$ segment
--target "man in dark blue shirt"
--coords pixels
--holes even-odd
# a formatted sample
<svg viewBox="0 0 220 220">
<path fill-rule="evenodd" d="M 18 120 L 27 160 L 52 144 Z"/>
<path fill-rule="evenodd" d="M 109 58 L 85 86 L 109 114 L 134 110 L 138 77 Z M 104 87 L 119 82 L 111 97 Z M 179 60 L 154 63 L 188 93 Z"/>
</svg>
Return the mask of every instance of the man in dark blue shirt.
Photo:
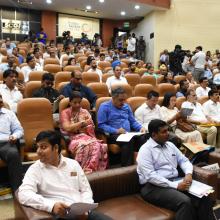
<svg viewBox="0 0 220 220">
<path fill-rule="evenodd" d="M 77 71 L 73 71 L 71 74 L 71 78 L 70 83 L 66 85 L 63 89 L 61 93 L 66 97 L 70 97 L 71 96 L 73 91 L 77 91 L 81 93 L 82 97 L 87 98 L 90 103 L 92 109 L 96 108 L 95 107 L 97 97 L 95 93 L 89 88 L 81 83 L 82 79 L 82 75 L 81 72 Z"/>
<path fill-rule="evenodd" d="M 138 150 L 141 145 L 145 143 L 146 139 L 146 135 L 137 136 L 133 137 L 129 142 L 118 142 L 116 141 L 119 135 L 127 132 L 134 131 L 138 131 L 145 133 L 145 129 L 136 121 L 134 117 L 131 109 L 129 105 L 125 103 L 127 97 L 125 91 L 119 87 L 112 91 L 112 100 L 102 103 L 98 111 L 98 127 L 104 132 L 109 134 L 108 141 L 109 144 L 114 144 L 117 142 L 121 149 L 121 166 L 127 166 L 133 164 L 133 157 L 134 147 Z"/>
</svg>

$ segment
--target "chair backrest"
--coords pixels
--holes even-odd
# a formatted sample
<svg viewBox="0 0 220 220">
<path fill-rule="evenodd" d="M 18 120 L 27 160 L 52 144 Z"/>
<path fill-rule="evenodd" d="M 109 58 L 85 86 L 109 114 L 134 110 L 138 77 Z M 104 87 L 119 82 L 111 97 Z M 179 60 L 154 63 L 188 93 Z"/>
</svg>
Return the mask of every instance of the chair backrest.
<svg viewBox="0 0 220 220">
<path fill-rule="evenodd" d="M 150 76 L 144 75 L 143 75 L 140 80 L 140 83 L 143 84 L 150 84 L 154 86 L 156 86 L 156 78 L 154 76 L 148 75 Z"/>
<path fill-rule="evenodd" d="M 82 71 L 81 67 L 79 66 L 75 66 L 70 65 L 66 66 L 62 69 L 65 71 L 73 72 L 74 71 Z"/>
<path fill-rule="evenodd" d="M 82 53 L 78 53 L 74 55 L 75 58 L 78 63 L 78 59 L 81 57 L 84 57 L 84 54 Z"/>
<path fill-rule="evenodd" d="M 44 66 L 44 70 L 48 72 L 55 74 L 54 75 L 58 72 L 62 71 L 62 69 L 60 65 L 56 64 L 48 64 Z"/>
<path fill-rule="evenodd" d="M 83 71 L 85 66 L 86 66 L 87 62 L 87 61 L 88 60 L 83 60 L 80 62 L 80 66 Z"/>
<path fill-rule="evenodd" d="M 59 113 L 60 113 L 65 109 L 70 106 L 69 103 L 69 98 L 65 98 L 61 100 L 59 104 Z M 82 108 L 88 110 L 89 112 L 90 108 L 90 104 L 89 101 L 85 98 L 83 98 L 81 104 Z"/>
<path fill-rule="evenodd" d="M 100 105 L 104 102 L 111 100 L 111 97 L 101 97 L 97 99 L 96 102 L 96 114 L 98 112 Z"/>
<path fill-rule="evenodd" d="M 167 92 L 170 92 L 176 94 L 176 90 L 175 86 L 169 83 L 160 83 L 162 84 L 158 84 L 157 89 L 158 87 L 158 91 L 160 96 L 164 96 Z"/>
<path fill-rule="evenodd" d="M 33 92 L 40 88 L 41 86 L 41 81 L 30 81 L 26 83 L 25 90 L 24 94 L 26 98 L 30 98 L 33 97 Z"/>
<path fill-rule="evenodd" d="M 126 63 L 128 65 L 131 61 L 128 59 L 124 58 L 120 60 L 122 61 L 120 62 Z"/>
<path fill-rule="evenodd" d="M 44 65 L 51 64 L 55 64 L 60 65 L 60 63 L 58 59 L 56 58 L 46 58 L 44 61 Z"/>
<path fill-rule="evenodd" d="M 2 58 L 2 63 L 7 63 L 8 61 L 7 55 L 2 54 L 4 55 Z"/>
<path fill-rule="evenodd" d="M 58 85 L 63 82 L 69 82 L 71 78 L 71 72 L 66 72 L 62 71 L 64 72 L 58 72 L 55 76 L 55 89 L 58 89 Z"/>
<path fill-rule="evenodd" d="M 102 75 L 102 82 L 104 83 L 108 80 L 106 79 L 114 75 L 113 73 L 106 73 Z"/>
<path fill-rule="evenodd" d="M 19 54 L 25 58 L 27 55 L 26 51 L 22 49 L 20 49 L 19 52 Z"/>
<path fill-rule="evenodd" d="M 135 96 L 137 97 L 131 97 L 127 99 L 127 102 L 130 106 L 133 112 L 134 113 L 136 109 L 140 106 L 145 102 L 146 102 L 147 98 L 145 97 Z"/>
<path fill-rule="evenodd" d="M 185 97 L 178 97 L 176 100 L 176 107 L 180 110 L 183 102 L 187 100 L 186 99 Z"/>
<path fill-rule="evenodd" d="M 122 61 L 120 65 L 121 69 L 126 68 L 129 66 L 125 63 L 123 62 Z"/>
<path fill-rule="evenodd" d="M 186 80 L 186 76 L 182 75 L 178 75 L 174 77 L 174 80 L 177 84 L 178 83 L 182 80 Z"/>
<path fill-rule="evenodd" d="M 209 100 L 209 97 L 207 96 L 203 96 L 199 97 L 197 101 L 202 105 L 207 101 Z"/>
<path fill-rule="evenodd" d="M 86 85 L 97 95 L 97 98 L 102 97 L 108 97 L 109 95 L 109 91 L 107 85 L 104 83 L 90 83 Z"/>
<path fill-rule="evenodd" d="M 29 152 L 33 151 L 33 147 L 34 139 L 38 133 L 44 130 L 52 130 L 54 129 L 53 125 L 52 108 L 50 101 L 45 98 L 27 98 L 22 100 L 18 103 L 17 110 L 17 115 L 20 122 L 24 130 L 25 147 L 24 150 Z"/>
<path fill-rule="evenodd" d="M 105 68 L 103 73 L 108 73 L 109 71 L 113 71 L 113 68 L 111 67 L 107 67 Z"/>
<path fill-rule="evenodd" d="M 95 72 L 83 72 L 82 75 L 82 82 L 85 86 L 86 85 L 89 83 L 96 82 L 100 82 L 100 80 L 99 75 Z"/>
<path fill-rule="evenodd" d="M 56 88 L 59 93 L 61 93 L 63 89 L 69 82 L 62 82 L 58 84 Z"/>
<path fill-rule="evenodd" d="M 4 48 L 0 48 L 0 53 L 5 56 L 7 56 L 7 50 Z"/>
<path fill-rule="evenodd" d="M 154 90 L 154 86 L 150 84 L 139 84 L 135 86 L 134 91 L 134 96 L 137 96 L 146 97 L 148 93 L 152 90 Z"/>
<path fill-rule="evenodd" d="M 46 72 L 44 71 L 32 71 L 31 73 L 30 71 L 29 80 L 30 81 L 41 81 L 42 79 L 42 75 Z"/>
<path fill-rule="evenodd" d="M 98 67 L 102 70 L 103 73 L 105 69 L 105 68 L 110 67 L 111 67 L 111 63 L 107 61 L 101 61 L 98 63 Z"/>
<path fill-rule="evenodd" d="M 80 56 L 77 61 L 79 63 L 80 63 L 85 60 L 87 60 L 87 56 Z"/>
<path fill-rule="evenodd" d="M 162 105 L 164 98 L 165 97 L 159 97 L 158 101 L 158 105 L 161 106 L 162 106 Z"/>
<path fill-rule="evenodd" d="M 126 78 L 129 85 L 133 88 L 138 84 L 140 83 L 140 76 L 137 74 L 125 74 L 125 78 Z"/>
<path fill-rule="evenodd" d="M 144 73 L 148 71 L 146 68 L 141 68 L 138 72 L 139 75 L 142 76 L 143 76 Z"/>
<path fill-rule="evenodd" d="M 157 84 L 160 84 L 163 79 L 164 79 L 164 75 L 162 75 L 158 77 L 157 80 Z"/>
<path fill-rule="evenodd" d="M 125 91 L 127 95 L 127 98 L 132 97 L 132 88 L 129 84 L 125 84 L 117 83 L 115 85 L 114 83 L 111 87 L 111 91 L 119 87 L 123 88 Z"/>
</svg>

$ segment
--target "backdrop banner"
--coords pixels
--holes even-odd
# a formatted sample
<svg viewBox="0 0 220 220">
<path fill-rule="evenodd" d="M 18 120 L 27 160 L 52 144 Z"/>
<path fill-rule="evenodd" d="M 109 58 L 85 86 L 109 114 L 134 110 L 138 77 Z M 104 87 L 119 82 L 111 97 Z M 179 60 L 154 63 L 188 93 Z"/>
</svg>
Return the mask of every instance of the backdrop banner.
<svg viewBox="0 0 220 220">
<path fill-rule="evenodd" d="M 81 32 L 86 33 L 89 39 L 93 39 L 94 34 L 100 32 L 99 23 L 99 19 L 88 18 L 77 16 L 67 15 L 63 14 L 59 14 L 58 19 L 58 32 L 59 36 L 62 36 L 63 32 L 66 31 L 70 31 L 73 38 L 81 38 Z"/>
</svg>

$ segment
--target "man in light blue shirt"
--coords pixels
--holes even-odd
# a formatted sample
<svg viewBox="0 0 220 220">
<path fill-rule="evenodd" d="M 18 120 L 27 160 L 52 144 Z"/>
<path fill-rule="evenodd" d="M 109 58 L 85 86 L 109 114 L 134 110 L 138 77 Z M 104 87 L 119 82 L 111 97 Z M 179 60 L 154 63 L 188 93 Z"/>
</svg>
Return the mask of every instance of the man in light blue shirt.
<svg viewBox="0 0 220 220">
<path fill-rule="evenodd" d="M 137 157 L 137 170 L 139 177 L 139 181 L 143 186 L 141 193 L 143 199 L 158 206 L 169 209 L 176 212 L 175 219 L 180 220 L 214 220 L 212 209 L 212 203 L 209 197 L 204 197 L 200 199 L 189 194 L 187 192 L 192 182 L 192 177 L 193 167 L 189 160 L 182 154 L 174 144 L 168 141 L 169 134 L 168 129 L 168 125 L 163 121 L 159 119 L 155 119 L 150 122 L 148 128 L 151 138 L 141 147 Z M 178 164 L 185 174 L 185 176 L 180 183 L 172 182 L 173 179 L 178 177 L 178 172 L 177 168 Z"/>
<path fill-rule="evenodd" d="M 117 143 L 121 149 L 121 166 L 127 166 L 133 164 L 133 154 L 134 148 L 138 148 L 135 150 L 138 150 L 141 145 L 146 142 L 146 136 L 144 135 L 134 137 L 128 142 L 118 142 L 116 141 L 119 135 L 128 132 L 133 131 L 139 131 L 145 133 L 145 129 L 136 121 L 134 117 L 131 109 L 129 105 L 125 103 L 127 97 L 124 89 L 119 87 L 112 91 L 112 100 L 102 103 L 98 111 L 98 128 L 104 132 L 109 134 L 108 141 L 109 144 L 113 144 Z"/>
<path fill-rule="evenodd" d="M 11 185 L 13 191 L 14 191 L 19 187 L 22 182 L 22 169 L 21 158 L 18 151 L 17 146 L 18 141 L 23 135 L 23 129 L 20 124 L 15 114 L 11 111 L 5 108 L 4 107 L 2 96 L 0 94 L 0 159 L 1 159 L 6 162 L 8 169 L 10 185 Z"/>
</svg>

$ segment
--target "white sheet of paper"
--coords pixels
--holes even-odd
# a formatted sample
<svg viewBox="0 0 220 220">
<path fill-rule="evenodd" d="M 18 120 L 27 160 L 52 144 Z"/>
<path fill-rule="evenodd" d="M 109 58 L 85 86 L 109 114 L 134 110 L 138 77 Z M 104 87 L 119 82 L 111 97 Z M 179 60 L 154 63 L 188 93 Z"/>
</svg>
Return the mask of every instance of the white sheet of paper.
<svg viewBox="0 0 220 220">
<path fill-rule="evenodd" d="M 98 207 L 98 203 L 73 203 L 70 207 L 70 208 L 67 215 L 66 214 L 65 218 L 70 219 L 71 219 L 77 216 L 78 215 L 82 215 L 89 211 L 94 209 Z"/>
<path fill-rule="evenodd" d="M 116 141 L 121 142 L 129 142 L 132 138 L 132 137 L 141 135 L 144 133 L 138 132 L 130 132 L 123 134 L 119 135 Z"/>
<path fill-rule="evenodd" d="M 194 180 L 193 180 L 191 185 L 188 191 L 191 194 L 197 197 L 202 198 L 202 197 L 208 195 L 212 190 L 214 193 L 213 187 L 198 181 Z M 174 182 L 178 182 L 178 183 L 182 181 L 184 179 L 181 179 Z"/>
</svg>

